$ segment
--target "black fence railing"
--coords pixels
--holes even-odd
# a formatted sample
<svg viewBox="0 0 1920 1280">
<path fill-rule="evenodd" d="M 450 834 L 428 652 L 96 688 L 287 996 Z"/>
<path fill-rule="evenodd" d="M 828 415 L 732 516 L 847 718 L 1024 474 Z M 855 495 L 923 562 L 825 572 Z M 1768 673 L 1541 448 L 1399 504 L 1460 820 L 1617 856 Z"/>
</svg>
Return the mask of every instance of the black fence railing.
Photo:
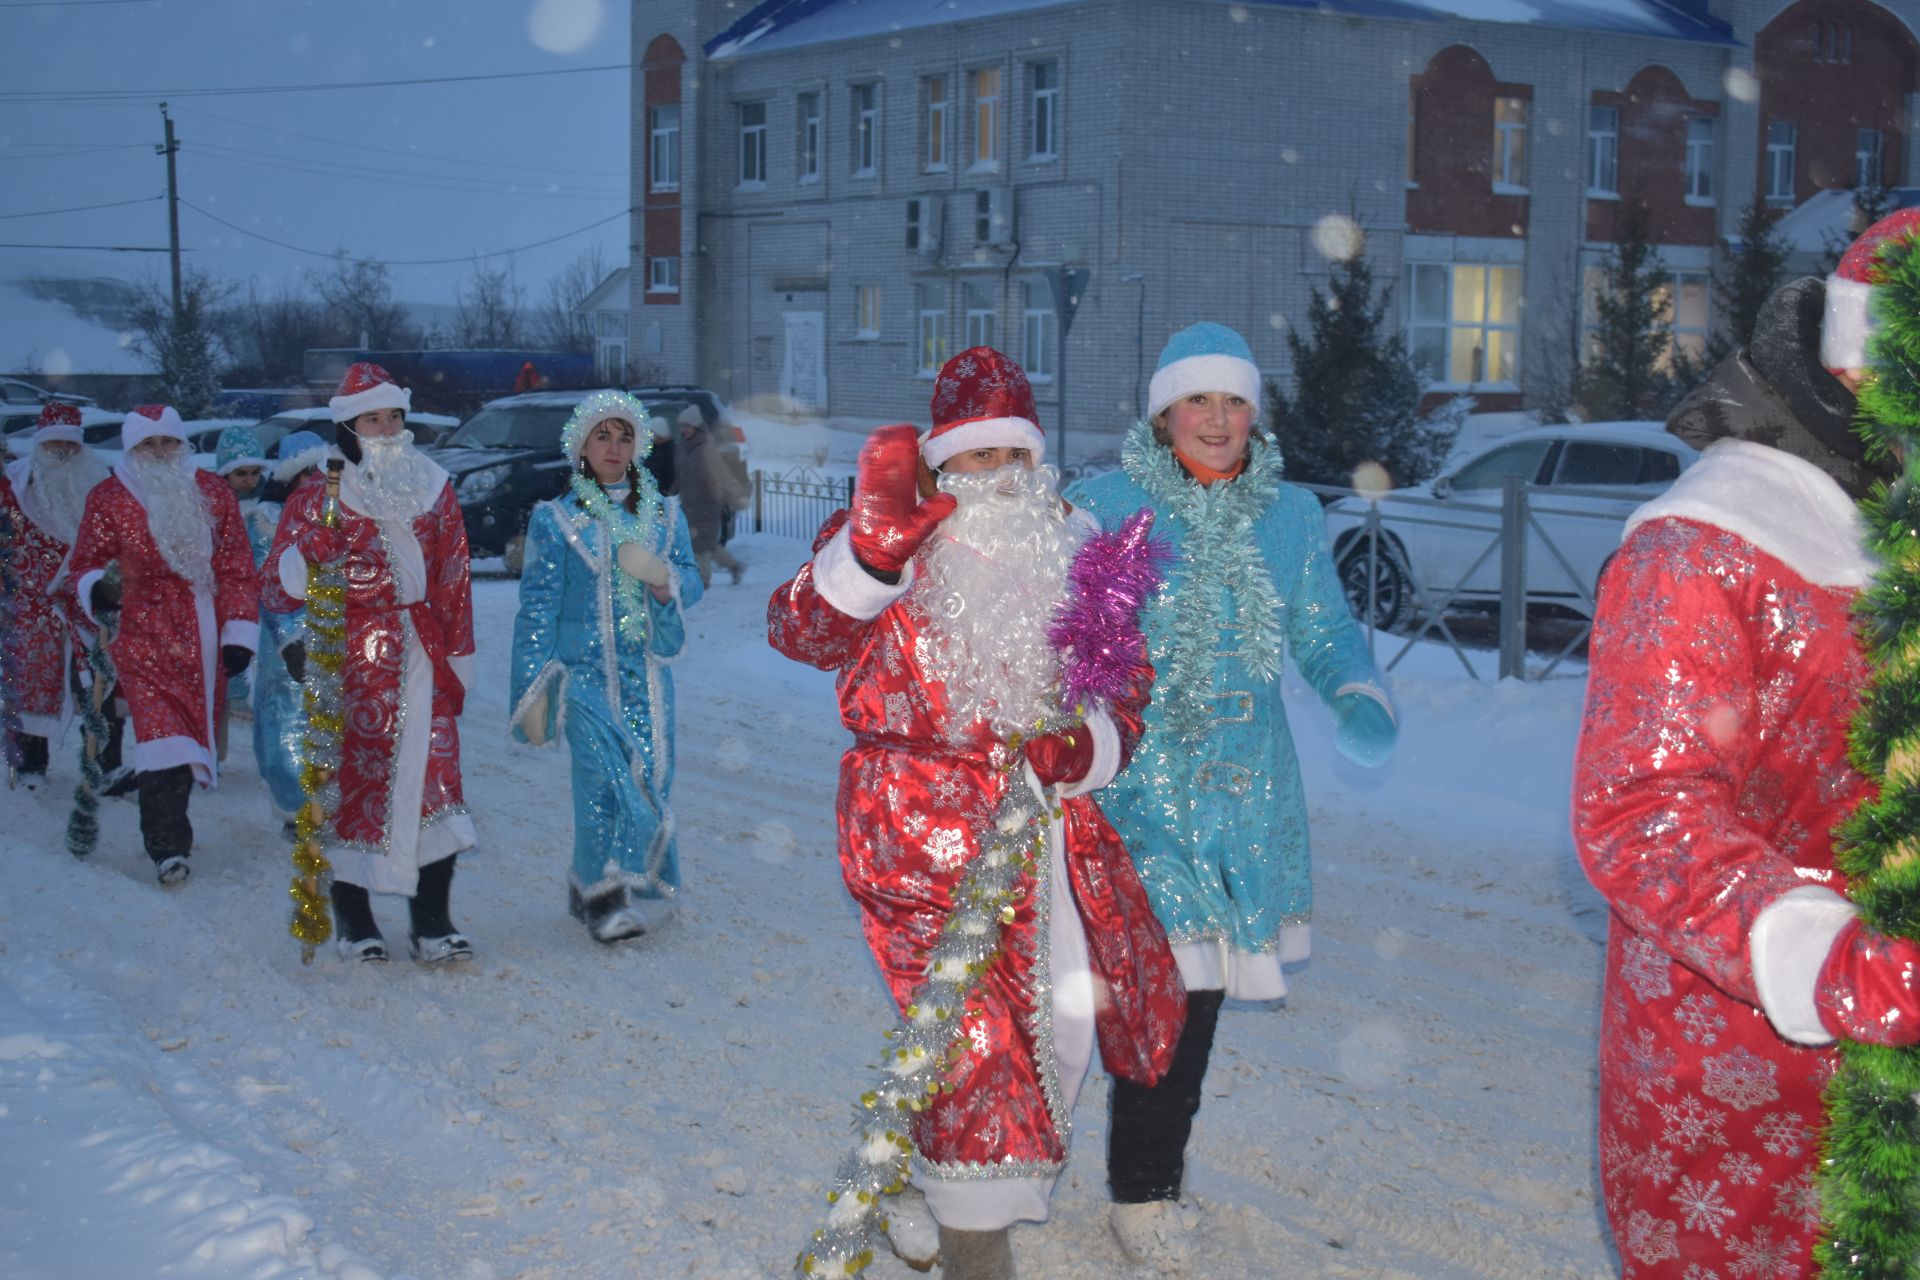
<svg viewBox="0 0 1920 1280">
<path fill-rule="evenodd" d="M 852 505 L 854 477 L 826 476 L 805 466 L 785 473 L 771 473 L 756 470 L 753 474 L 753 531 L 810 541 L 827 518 L 838 509 Z"/>
</svg>

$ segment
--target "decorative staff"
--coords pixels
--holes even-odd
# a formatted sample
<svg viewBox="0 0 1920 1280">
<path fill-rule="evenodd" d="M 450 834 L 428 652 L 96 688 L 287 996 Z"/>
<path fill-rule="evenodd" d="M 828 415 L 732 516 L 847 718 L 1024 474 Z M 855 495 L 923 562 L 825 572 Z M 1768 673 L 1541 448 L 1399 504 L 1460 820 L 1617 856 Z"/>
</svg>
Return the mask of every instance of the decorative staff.
<svg viewBox="0 0 1920 1280">
<path fill-rule="evenodd" d="M 294 877 L 289 891 L 295 905 L 289 931 L 301 945 L 302 964 L 310 964 L 316 948 L 332 936 L 328 881 L 333 867 L 323 853 L 322 835 L 339 801 L 337 776 L 344 725 L 342 678 L 345 656 L 345 587 L 339 560 L 330 563 L 310 562 L 307 574 L 303 703 L 307 721 L 301 779 L 305 800 L 296 815 L 293 851 Z M 323 527 L 339 527 L 339 492 L 344 461 L 337 457 L 328 460 L 322 518 Z"/>
</svg>

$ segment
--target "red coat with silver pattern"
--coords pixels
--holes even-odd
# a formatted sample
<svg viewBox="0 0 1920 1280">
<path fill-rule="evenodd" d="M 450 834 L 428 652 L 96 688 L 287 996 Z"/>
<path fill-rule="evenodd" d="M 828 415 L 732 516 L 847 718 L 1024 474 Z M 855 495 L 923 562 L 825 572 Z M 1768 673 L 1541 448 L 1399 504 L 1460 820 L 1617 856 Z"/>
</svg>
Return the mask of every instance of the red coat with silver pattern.
<svg viewBox="0 0 1920 1280">
<path fill-rule="evenodd" d="M 19 503 L 11 478 L 0 477 L 0 545 L 5 547 L 6 571 L 0 582 L 0 623 L 4 623 L 5 672 L 25 733 L 45 737 L 56 736 L 70 716 L 69 683 L 83 645 L 89 642 L 91 632 L 76 632 L 50 590 L 67 556 L 70 546 L 28 518 Z"/>
</svg>

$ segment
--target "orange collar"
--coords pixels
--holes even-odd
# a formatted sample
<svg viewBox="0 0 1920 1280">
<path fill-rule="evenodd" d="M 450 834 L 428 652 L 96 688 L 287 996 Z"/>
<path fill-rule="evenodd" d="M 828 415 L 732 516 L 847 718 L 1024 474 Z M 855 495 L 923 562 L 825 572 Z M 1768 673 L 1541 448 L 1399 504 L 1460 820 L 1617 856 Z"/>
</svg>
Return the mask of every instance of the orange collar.
<svg viewBox="0 0 1920 1280">
<path fill-rule="evenodd" d="M 1174 446 L 1173 451 L 1180 464 L 1203 485 L 1210 485 L 1217 482 L 1235 478 L 1244 470 L 1246 463 L 1246 455 L 1238 459 L 1230 470 L 1224 471 L 1217 470 L 1192 458 Z"/>
</svg>

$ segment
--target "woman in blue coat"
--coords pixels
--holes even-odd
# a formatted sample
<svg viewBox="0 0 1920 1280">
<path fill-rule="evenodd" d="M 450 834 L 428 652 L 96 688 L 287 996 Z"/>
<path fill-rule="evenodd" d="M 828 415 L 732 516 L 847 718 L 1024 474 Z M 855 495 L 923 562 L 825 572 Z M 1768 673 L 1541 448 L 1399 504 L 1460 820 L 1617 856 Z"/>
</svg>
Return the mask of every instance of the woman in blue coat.
<svg viewBox="0 0 1920 1280">
<path fill-rule="evenodd" d="M 576 468 L 568 494 L 535 508 L 528 528 L 511 675 L 511 729 L 516 739 L 540 747 L 563 733 L 571 750 L 575 825 L 568 905 L 597 941 L 609 943 L 638 935 L 661 915 L 680 884 L 674 821 L 668 802 L 673 773 L 673 689 L 667 664 L 685 645 L 684 609 L 703 593 L 687 525 L 675 500 L 663 499 L 635 453 L 653 439 L 641 402 L 622 392 L 601 390 L 583 400 L 564 427 L 563 446 Z"/>
<path fill-rule="evenodd" d="M 307 719 L 301 678 L 304 674 L 304 607 L 282 614 L 263 607 L 260 613 L 261 641 L 253 672 L 253 740 L 256 763 L 269 788 L 273 810 L 288 825 L 304 801 L 301 774 Z M 289 491 L 298 478 L 323 463 L 328 451 L 320 436 L 310 431 L 289 432 L 278 444 L 273 479 Z M 264 561 L 282 513 L 282 504 L 262 499 L 246 517 L 257 563 Z"/>
<path fill-rule="evenodd" d="M 1154 532 L 1172 542 L 1175 560 L 1144 618 L 1156 679 L 1142 739 L 1128 767 L 1102 793 L 1102 805 L 1131 853 L 1173 947 L 1188 994 L 1188 1018 L 1171 1071 L 1152 1089 L 1116 1079 L 1111 1098 L 1109 1179 L 1115 1202 L 1111 1220 L 1123 1249 L 1133 1261 L 1174 1270 L 1187 1252 L 1176 1213 L 1188 1140 L 1223 999 L 1276 1000 L 1287 993 L 1281 965 L 1307 958 L 1311 896 L 1306 805 L 1278 680 L 1287 656 L 1336 717 L 1338 749 L 1363 766 L 1382 764 L 1396 737 L 1394 710 L 1341 589 L 1327 546 L 1321 506 L 1309 493 L 1282 482 L 1279 451 L 1263 430 L 1255 430 L 1261 378 L 1244 338 L 1227 327 L 1203 322 L 1173 335 L 1151 382 L 1149 420 L 1135 424 L 1123 451 L 1123 469 L 1082 483 L 1067 495 L 1110 529 L 1143 507 L 1155 511 Z"/>
</svg>

